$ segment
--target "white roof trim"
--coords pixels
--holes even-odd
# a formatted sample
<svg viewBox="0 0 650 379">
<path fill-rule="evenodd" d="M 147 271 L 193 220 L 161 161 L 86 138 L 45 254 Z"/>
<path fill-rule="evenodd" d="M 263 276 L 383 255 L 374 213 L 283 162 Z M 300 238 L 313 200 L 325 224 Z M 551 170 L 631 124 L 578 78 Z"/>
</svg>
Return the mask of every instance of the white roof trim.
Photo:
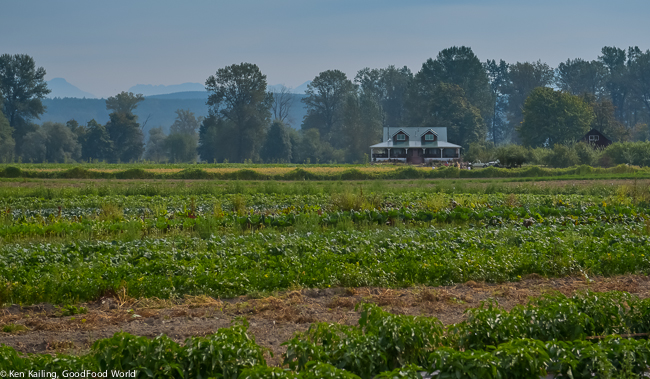
<svg viewBox="0 0 650 379">
<path fill-rule="evenodd" d="M 410 134 L 406 132 L 406 131 L 401 128 L 396 131 L 398 132 L 393 133 L 391 137 L 390 135 L 391 140 L 395 135 L 399 134 L 400 131 L 404 133 L 405 134 L 410 137 Z"/>
<path fill-rule="evenodd" d="M 427 129 L 420 135 L 423 136 L 429 132 L 430 132 L 435 135 L 438 136 L 438 135 L 433 129 L 429 128 Z"/>
</svg>

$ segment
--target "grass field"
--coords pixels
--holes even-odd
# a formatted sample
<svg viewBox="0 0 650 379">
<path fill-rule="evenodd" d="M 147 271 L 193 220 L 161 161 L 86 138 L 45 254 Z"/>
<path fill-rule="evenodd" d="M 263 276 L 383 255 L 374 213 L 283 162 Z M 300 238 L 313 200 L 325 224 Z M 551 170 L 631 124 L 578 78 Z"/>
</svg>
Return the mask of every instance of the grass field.
<svg viewBox="0 0 650 379">
<path fill-rule="evenodd" d="M 584 168 L 549 171 L 540 167 L 486 172 L 510 177 L 430 177 L 432 169 L 377 166 L 312 166 L 299 169 L 313 176 L 309 179 L 293 175 L 296 167 L 222 165 L 201 166 L 201 174 L 193 166 L 17 165 L 17 177 L 0 179 L 0 369 L 135 369 L 141 377 L 204 377 L 227 373 L 230 377 L 307 377 L 318 370 L 332 377 L 417 377 L 417 372 L 438 371 L 456 377 L 537 377 L 546 373 L 568 373 L 570 369 L 574 378 L 615 374 L 637 375 L 648 368 L 650 346 L 650 180 L 645 169 L 622 167 L 607 170 Z M 235 175 L 230 178 L 181 179 L 180 174 Z M 242 171 L 264 176 L 261 180 L 235 179 Z M 129 172 L 150 177 L 118 179 L 119 174 Z M 228 325 L 241 315 L 250 323 Z M 83 178 L 66 177 L 62 173 L 81 172 Z M 206 363 L 216 356 L 226 357 L 211 366 Z M 87 177 L 85 173 L 96 172 L 106 177 Z M 63 353 L 55 363 L 49 354 Z M 535 171 L 537 176 L 516 176 Z"/>
</svg>

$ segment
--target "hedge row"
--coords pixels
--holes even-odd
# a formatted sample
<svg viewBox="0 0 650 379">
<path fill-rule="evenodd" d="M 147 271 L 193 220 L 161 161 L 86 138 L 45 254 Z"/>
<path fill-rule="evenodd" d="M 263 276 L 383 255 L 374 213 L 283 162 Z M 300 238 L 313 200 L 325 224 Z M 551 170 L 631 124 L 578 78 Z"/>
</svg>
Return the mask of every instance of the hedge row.
<svg viewBox="0 0 650 379">
<path fill-rule="evenodd" d="M 232 172 L 208 172 L 199 168 L 190 168 L 174 173 L 159 173 L 137 168 L 114 172 L 93 171 L 78 167 L 60 171 L 41 171 L 25 170 L 15 167 L 7 167 L 0 171 L 0 178 L 33 178 L 56 179 L 198 179 L 221 180 L 281 180 L 285 181 L 304 180 L 350 180 L 452 178 L 506 178 L 584 176 L 639 175 L 643 177 L 650 177 L 650 169 L 624 165 L 620 165 L 612 168 L 596 168 L 589 166 L 583 165 L 564 169 L 553 169 L 536 166 L 514 169 L 497 168 L 493 167 L 474 170 L 461 170 L 455 167 L 445 167 L 434 169 L 418 169 L 414 167 L 400 167 L 390 171 L 364 171 L 352 168 L 339 172 L 316 173 L 300 168 L 281 174 L 264 174 L 251 169 L 243 169 Z"/>
</svg>

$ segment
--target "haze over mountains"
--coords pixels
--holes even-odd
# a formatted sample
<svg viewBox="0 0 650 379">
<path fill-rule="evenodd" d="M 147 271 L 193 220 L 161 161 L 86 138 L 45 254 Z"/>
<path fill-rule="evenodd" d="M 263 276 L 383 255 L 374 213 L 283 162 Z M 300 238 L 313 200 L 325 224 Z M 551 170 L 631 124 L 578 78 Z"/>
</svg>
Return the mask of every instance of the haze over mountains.
<svg viewBox="0 0 650 379">
<path fill-rule="evenodd" d="M 134 112 L 138 117 L 141 124 L 146 123 L 143 127 L 146 136 L 149 129 L 161 126 L 167 133 L 176 116 L 175 111 L 179 109 L 189 109 L 198 117 L 208 115 L 208 107 L 206 103 L 208 95 L 203 84 L 190 82 L 176 85 L 145 85 L 139 84 L 130 88 L 128 92 L 145 94 L 145 99 Z M 64 123 L 73 119 L 83 125 L 93 119 L 102 124 L 106 123 L 109 119 L 109 113 L 106 109 L 105 99 L 99 99 L 92 94 L 82 90 L 62 78 L 55 78 L 47 82 L 49 87 L 52 91 L 43 102 L 46 107 L 46 111 L 40 118 L 41 122 L 51 121 Z M 311 81 L 307 81 L 294 90 L 292 109 L 289 115 L 289 125 L 298 129 L 306 112 L 304 105 L 300 100 L 304 97 L 304 90 Z M 279 89 L 282 85 L 268 85 L 270 91 Z"/>
<path fill-rule="evenodd" d="M 91 93 L 83 91 L 77 87 L 68 82 L 63 78 L 54 78 L 46 82 L 51 92 L 48 96 L 50 98 L 54 98 L 56 97 L 63 98 L 67 97 L 72 98 L 96 98 L 96 96 Z"/>
</svg>

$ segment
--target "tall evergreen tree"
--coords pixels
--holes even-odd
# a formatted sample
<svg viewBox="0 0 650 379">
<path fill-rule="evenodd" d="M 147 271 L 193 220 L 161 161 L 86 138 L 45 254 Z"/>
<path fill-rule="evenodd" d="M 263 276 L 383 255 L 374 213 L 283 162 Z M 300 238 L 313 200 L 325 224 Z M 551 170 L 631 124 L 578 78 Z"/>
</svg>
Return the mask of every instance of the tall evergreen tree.
<svg viewBox="0 0 650 379">
<path fill-rule="evenodd" d="M 276 119 L 272 124 L 268 132 L 267 137 L 261 152 L 261 159 L 268 163 L 279 162 L 291 162 L 292 156 L 292 146 L 290 136 L 286 126 L 281 120 Z"/>
</svg>

